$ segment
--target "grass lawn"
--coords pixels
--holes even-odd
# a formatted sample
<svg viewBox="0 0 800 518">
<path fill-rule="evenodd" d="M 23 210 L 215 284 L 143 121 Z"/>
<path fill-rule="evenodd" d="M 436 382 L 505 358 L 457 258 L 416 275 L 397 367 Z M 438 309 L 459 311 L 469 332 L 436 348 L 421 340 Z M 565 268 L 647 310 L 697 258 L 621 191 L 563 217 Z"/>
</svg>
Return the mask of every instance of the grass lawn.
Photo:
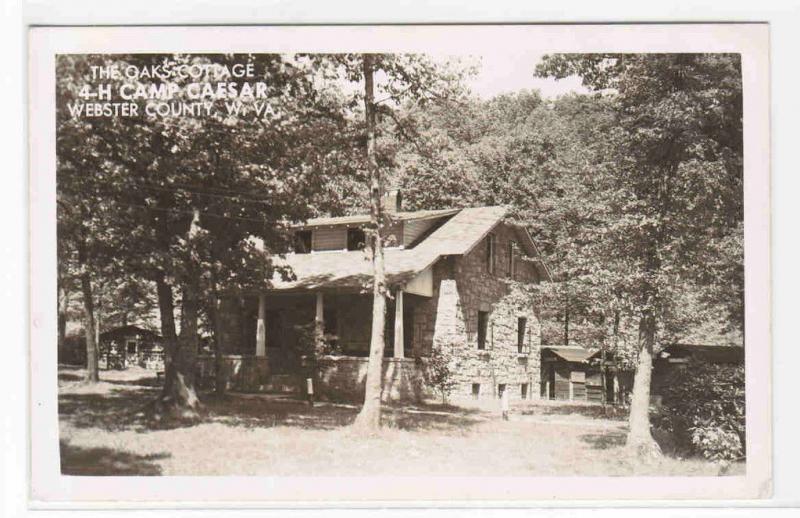
<svg viewBox="0 0 800 518">
<path fill-rule="evenodd" d="M 494 403 L 473 408 L 433 405 L 389 408 L 384 417 L 384 428 L 374 436 L 364 437 L 353 434 L 348 427 L 359 409 L 355 406 L 320 403 L 311 408 L 304 402 L 278 396 L 231 394 L 222 397 L 203 395 L 207 413 L 199 424 L 166 429 L 149 429 L 138 412 L 159 390 L 153 373 L 143 370 L 101 371 L 101 384 L 89 387 L 80 382 L 83 371 L 63 366 L 59 368 L 59 406 L 62 473 L 73 475 L 487 475 L 495 476 L 584 475 L 719 475 L 720 465 L 700 459 L 680 459 L 667 456 L 646 463 L 625 457 L 622 447 L 626 432 L 624 416 L 606 416 L 601 406 L 525 402 L 513 407 L 510 421 L 501 421 Z M 745 464 L 736 464 L 728 473 L 743 474 Z"/>
</svg>

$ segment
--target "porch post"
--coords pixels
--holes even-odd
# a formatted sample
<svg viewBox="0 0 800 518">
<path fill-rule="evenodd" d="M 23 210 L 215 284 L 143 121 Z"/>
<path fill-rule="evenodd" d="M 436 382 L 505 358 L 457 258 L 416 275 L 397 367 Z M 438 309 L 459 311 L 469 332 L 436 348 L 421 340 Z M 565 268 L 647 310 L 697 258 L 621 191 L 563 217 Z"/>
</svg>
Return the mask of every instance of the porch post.
<svg viewBox="0 0 800 518">
<path fill-rule="evenodd" d="M 324 333 L 324 300 L 322 292 L 317 292 L 316 295 L 315 329 L 315 344 L 318 351 L 322 348 Z"/>
<path fill-rule="evenodd" d="M 256 346 L 256 356 L 261 357 L 266 356 L 266 294 L 259 294 L 258 311 L 257 329 Z"/>
<path fill-rule="evenodd" d="M 404 344 L 403 299 L 403 290 L 398 288 L 395 295 L 395 311 L 394 334 L 394 352 L 393 356 L 396 358 L 404 358 Z"/>
</svg>

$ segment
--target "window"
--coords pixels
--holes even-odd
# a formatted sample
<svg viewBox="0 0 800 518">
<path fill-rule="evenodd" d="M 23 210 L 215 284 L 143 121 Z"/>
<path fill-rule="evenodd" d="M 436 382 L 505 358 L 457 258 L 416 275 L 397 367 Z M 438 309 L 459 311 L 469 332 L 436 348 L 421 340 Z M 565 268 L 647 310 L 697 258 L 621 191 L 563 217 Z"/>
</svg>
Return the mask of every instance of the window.
<svg viewBox="0 0 800 518">
<path fill-rule="evenodd" d="M 478 311 L 478 318 L 477 322 L 478 326 L 477 333 L 478 349 L 482 350 L 486 349 L 486 344 L 488 324 L 488 312 L 484 311 Z"/>
<path fill-rule="evenodd" d="M 126 344 L 126 348 L 127 354 L 136 354 L 137 352 L 137 342 L 134 340 L 128 340 Z"/>
<path fill-rule="evenodd" d="M 521 383 L 521 392 L 520 394 L 522 399 L 524 400 L 528 398 L 528 385 L 527 383 L 523 383 L 522 385 Z"/>
<path fill-rule="evenodd" d="M 508 276 L 513 279 L 515 275 L 515 255 L 516 243 L 513 241 L 509 241 L 508 246 Z"/>
<path fill-rule="evenodd" d="M 310 253 L 312 249 L 312 230 L 302 230 L 300 231 L 296 231 L 294 235 L 294 252 L 299 254 Z"/>
<path fill-rule="evenodd" d="M 488 273 L 494 274 L 495 270 L 495 252 L 496 238 L 494 234 L 490 234 L 487 236 L 486 257 L 486 265 Z"/>
<path fill-rule="evenodd" d="M 498 398 L 502 398 L 504 393 L 506 389 L 506 384 L 498 384 L 498 389 L 497 394 Z"/>
<path fill-rule="evenodd" d="M 525 352 L 525 341 L 527 325 L 527 319 L 523 317 L 518 317 L 517 336 L 517 341 L 518 353 L 522 353 Z"/>
<path fill-rule="evenodd" d="M 479 399 L 480 393 L 480 384 L 478 383 L 473 383 L 472 386 L 472 397 L 475 399 Z"/>
<path fill-rule="evenodd" d="M 362 250 L 365 248 L 366 241 L 365 234 L 364 230 L 359 228 L 347 228 L 347 250 L 351 251 Z"/>
</svg>

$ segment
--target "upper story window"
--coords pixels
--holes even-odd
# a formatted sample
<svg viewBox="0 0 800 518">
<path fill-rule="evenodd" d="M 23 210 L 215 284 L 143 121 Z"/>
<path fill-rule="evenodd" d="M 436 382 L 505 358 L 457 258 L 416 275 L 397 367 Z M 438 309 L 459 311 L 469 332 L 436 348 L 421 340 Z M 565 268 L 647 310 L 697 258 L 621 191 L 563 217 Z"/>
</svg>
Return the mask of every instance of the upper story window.
<svg viewBox="0 0 800 518">
<path fill-rule="evenodd" d="M 515 251 L 517 246 L 515 241 L 509 241 L 507 253 L 508 253 L 508 276 L 513 279 L 516 273 L 516 268 Z"/>
<path fill-rule="evenodd" d="M 487 272 L 493 275 L 495 271 L 496 257 L 496 236 L 493 234 L 488 234 L 486 241 L 486 264 Z"/>
<path fill-rule="evenodd" d="M 517 336 L 517 343 L 518 353 L 522 353 L 525 352 L 525 342 L 527 326 L 527 319 L 523 317 L 518 317 Z"/>
<path fill-rule="evenodd" d="M 301 230 L 295 232 L 294 237 L 294 252 L 299 254 L 306 253 L 310 253 L 312 249 L 312 230 Z"/>
<path fill-rule="evenodd" d="M 487 311 L 478 311 L 477 328 L 477 347 L 480 351 L 486 349 L 489 314 Z"/>
<path fill-rule="evenodd" d="M 360 250 L 364 249 L 366 244 L 366 239 L 364 230 L 360 228 L 347 228 L 347 250 L 351 251 Z"/>
</svg>

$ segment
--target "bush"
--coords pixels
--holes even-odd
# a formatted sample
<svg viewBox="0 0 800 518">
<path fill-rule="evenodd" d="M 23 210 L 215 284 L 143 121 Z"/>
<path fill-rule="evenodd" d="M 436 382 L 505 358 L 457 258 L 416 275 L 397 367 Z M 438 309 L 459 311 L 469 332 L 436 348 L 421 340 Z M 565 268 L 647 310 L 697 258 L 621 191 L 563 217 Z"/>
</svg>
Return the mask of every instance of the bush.
<svg viewBox="0 0 800 518">
<path fill-rule="evenodd" d="M 655 417 L 656 426 L 669 431 L 679 445 L 689 453 L 701 455 L 709 459 L 720 460 L 732 460 L 745 458 L 745 381 L 743 365 L 717 365 L 696 361 L 689 363 L 685 369 L 677 370 L 668 378 L 663 395 L 663 407 Z"/>
<path fill-rule="evenodd" d="M 434 345 L 430 356 L 424 359 L 422 372 L 425 383 L 436 391 L 441 395 L 443 404 L 447 404 L 447 398 L 456 384 L 454 376 L 458 369 L 457 358 L 453 352 L 457 344 L 440 342 Z"/>
</svg>

